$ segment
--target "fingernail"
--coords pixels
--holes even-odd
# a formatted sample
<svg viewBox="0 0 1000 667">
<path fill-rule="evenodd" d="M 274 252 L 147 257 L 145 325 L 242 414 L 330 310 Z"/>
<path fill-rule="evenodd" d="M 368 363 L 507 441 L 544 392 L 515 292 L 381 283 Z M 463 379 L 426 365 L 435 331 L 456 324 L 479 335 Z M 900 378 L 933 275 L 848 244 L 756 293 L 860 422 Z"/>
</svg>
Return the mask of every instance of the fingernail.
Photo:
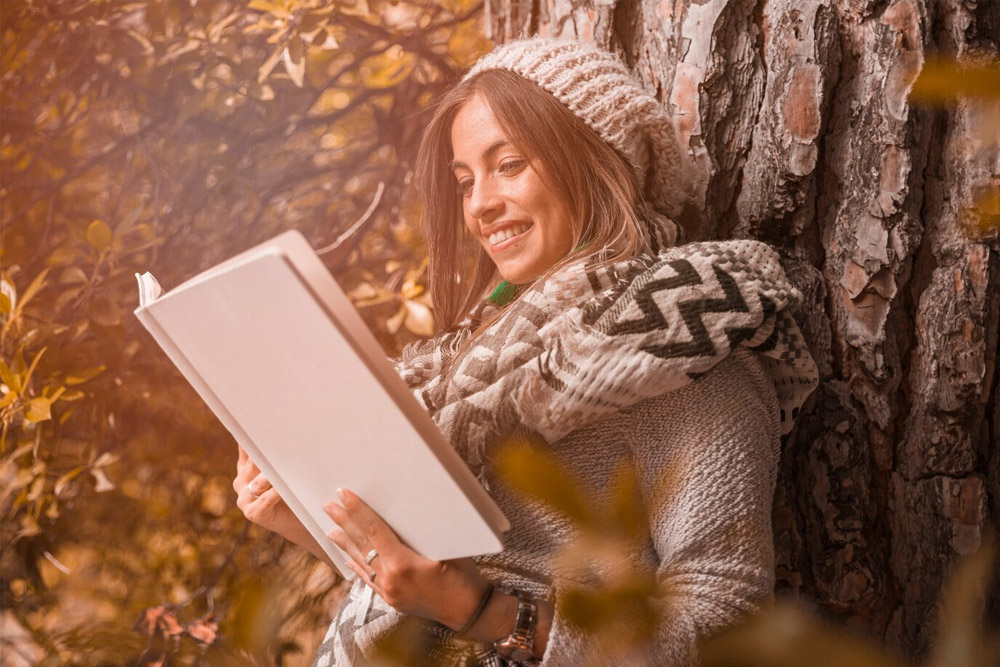
<svg viewBox="0 0 1000 667">
<path fill-rule="evenodd" d="M 330 501 L 323 506 L 324 511 L 328 514 L 332 513 L 333 512 L 336 505 L 337 504 L 332 501 Z"/>
<path fill-rule="evenodd" d="M 338 488 L 336 491 L 338 497 L 342 499 L 342 500 L 346 498 L 347 494 L 346 490 L 342 488 Z"/>
</svg>

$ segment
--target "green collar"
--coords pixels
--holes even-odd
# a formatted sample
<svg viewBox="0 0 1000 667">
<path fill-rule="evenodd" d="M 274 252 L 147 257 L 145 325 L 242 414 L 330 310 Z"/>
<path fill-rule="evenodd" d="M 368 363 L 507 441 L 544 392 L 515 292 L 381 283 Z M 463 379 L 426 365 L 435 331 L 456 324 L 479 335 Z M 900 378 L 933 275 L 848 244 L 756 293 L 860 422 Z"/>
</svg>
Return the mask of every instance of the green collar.
<svg viewBox="0 0 1000 667">
<path fill-rule="evenodd" d="M 503 280 L 499 284 L 487 298 L 487 300 L 496 305 L 502 307 L 514 299 L 517 294 L 519 286 Z M 590 241 L 582 241 L 573 251 L 576 252 L 587 245 Z"/>
<path fill-rule="evenodd" d="M 518 286 L 507 281 L 503 280 L 492 292 L 487 299 L 489 301 L 500 307 L 504 306 L 516 296 L 518 290 Z"/>
</svg>

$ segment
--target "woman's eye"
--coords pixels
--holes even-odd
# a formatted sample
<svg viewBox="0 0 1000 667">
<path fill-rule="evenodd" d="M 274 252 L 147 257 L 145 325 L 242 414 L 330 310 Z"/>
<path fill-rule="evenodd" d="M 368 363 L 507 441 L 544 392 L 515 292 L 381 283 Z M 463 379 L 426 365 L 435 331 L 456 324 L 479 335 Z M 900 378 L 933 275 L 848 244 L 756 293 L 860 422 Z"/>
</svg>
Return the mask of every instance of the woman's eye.
<svg viewBox="0 0 1000 667">
<path fill-rule="evenodd" d="M 510 174 L 518 172 L 527 164 L 525 160 L 521 159 L 513 159 L 502 162 L 499 167 L 500 173 Z"/>
<path fill-rule="evenodd" d="M 473 186 L 473 179 L 464 179 L 458 181 L 456 187 L 458 194 L 463 196 L 467 196 L 471 193 Z"/>
</svg>

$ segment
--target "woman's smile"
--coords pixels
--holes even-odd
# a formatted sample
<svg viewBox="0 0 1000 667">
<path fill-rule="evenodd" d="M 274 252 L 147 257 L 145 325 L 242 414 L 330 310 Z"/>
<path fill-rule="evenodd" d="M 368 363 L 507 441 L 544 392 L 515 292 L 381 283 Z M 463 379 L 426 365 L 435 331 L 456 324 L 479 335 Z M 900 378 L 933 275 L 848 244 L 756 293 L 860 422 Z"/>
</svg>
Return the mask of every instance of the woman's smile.
<svg viewBox="0 0 1000 667">
<path fill-rule="evenodd" d="M 495 254 L 505 251 L 521 241 L 533 226 L 530 224 L 521 224 L 494 232 L 487 235 L 490 251 Z"/>
</svg>

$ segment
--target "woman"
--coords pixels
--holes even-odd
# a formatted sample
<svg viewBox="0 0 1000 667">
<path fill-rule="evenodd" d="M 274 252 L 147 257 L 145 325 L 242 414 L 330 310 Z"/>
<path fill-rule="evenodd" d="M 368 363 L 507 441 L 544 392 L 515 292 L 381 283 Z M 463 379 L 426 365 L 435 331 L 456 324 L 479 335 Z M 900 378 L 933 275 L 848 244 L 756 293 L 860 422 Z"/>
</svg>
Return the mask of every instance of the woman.
<svg viewBox="0 0 1000 667">
<path fill-rule="evenodd" d="M 326 510 L 337 526 L 328 536 L 350 556 L 357 579 L 317 656 L 317 665 L 370 663 L 381 641 L 407 627 L 420 664 L 619 664 L 648 661 L 676 666 L 696 663 L 696 642 L 771 598 L 774 566 L 770 514 L 781 435 L 814 385 L 817 375 L 788 310 L 797 300 L 772 251 L 754 241 L 676 245 L 677 229 L 665 215 L 676 215 L 684 200 L 679 154 L 668 117 L 658 102 L 642 90 L 618 59 L 587 44 L 534 38 L 509 44 L 484 57 L 440 103 L 422 143 L 417 169 L 425 210 L 432 294 L 443 333 L 406 349 L 396 368 L 513 524 L 500 554 L 445 562 L 429 561 L 408 549 L 359 497 L 343 489 Z M 575 541 L 578 528 L 548 507 L 526 502 L 499 479 L 495 454 L 503 443 L 516 436 L 532 437 L 561 462 L 598 506 L 612 502 L 613 476 L 625 466 L 633 471 L 648 519 L 621 557 L 660 585 L 662 594 L 647 600 L 656 624 L 630 654 L 596 641 L 566 615 L 567 592 L 599 588 L 608 569 L 598 560 L 586 572 L 562 567 L 556 557 Z M 324 556 L 243 453 L 234 485 L 246 516 Z M 624 619 L 626 629 L 649 618 Z M 377 594 L 369 608 L 365 586 Z"/>
</svg>

